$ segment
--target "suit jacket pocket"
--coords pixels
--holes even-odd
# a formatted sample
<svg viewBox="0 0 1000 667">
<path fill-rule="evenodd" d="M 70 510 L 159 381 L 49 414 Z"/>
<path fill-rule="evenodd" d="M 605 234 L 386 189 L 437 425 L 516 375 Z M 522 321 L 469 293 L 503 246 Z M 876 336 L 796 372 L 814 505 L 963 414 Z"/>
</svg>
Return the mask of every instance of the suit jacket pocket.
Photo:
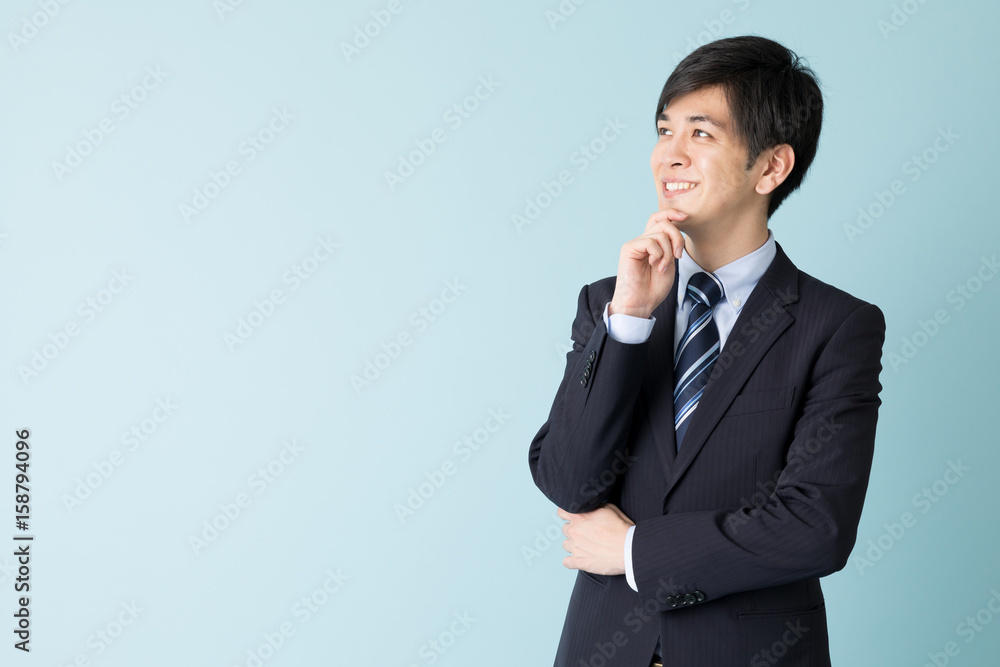
<svg viewBox="0 0 1000 667">
<path fill-rule="evenodd" d="M 824 602 L 820 602 L 791 608 L 737 611 L 739 644 L 739 653 L 733 664 L 763 666 L 776 664 L 793 666 L 830 667 L 829 647 Z"/>
<path fill-rule="evenodd" d="M 590 580 L 600 586 L 606 586 L 609 580 L 608 576 L 604 575 L 600 575 L 592 573 L 583 570 L 579 570 L 580 574 L 584 577 Z"/>
<path fill-rule="evenodd" d="M 726 412 L 724 417 L 789 408 L 792 404 L 796 388 L 792 386 L 745 393 L 737 395 Z"/>
<path fill-rule="evenodd" d="M 816 612 L 825 609 L 825 601 L 819 602 L 792 608 L 753 610 L 738 611 L 736 616 L 740 619 L 760 618 L 778 616 L 796 616 Z"/>
</svg>

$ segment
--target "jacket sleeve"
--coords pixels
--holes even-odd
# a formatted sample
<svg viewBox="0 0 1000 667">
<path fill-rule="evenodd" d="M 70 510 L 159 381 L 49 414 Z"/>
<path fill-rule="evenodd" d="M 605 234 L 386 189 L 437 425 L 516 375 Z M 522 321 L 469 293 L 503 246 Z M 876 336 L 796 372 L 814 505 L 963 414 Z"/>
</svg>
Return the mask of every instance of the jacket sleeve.
<svg viewBox="0 0 1000 667">
<path fill-rule="evenodd" d="M 565 372 L 546 421 L 532 440 L 529 450 L 529 464 L 535 484 L 556 505 L 575 514 L 595 509 L 605 502 L 613 485 L 600 482 L 603 473 L 606 482 L 609 471 L 617 477 L 627 468 L 627 441 L 633 416 L 633 409 L 641 384 L 649 341 L 633 344 L 619 342 L 609 336 L 602 316 L 604 301 L 599 306 L 590 304 L 590 286 L 584 286 L 579 295 L 578 310 L 572 326 L 573 348 L 567 355 Z"/>
<path fill-rule="evenodd" d="M 715 599 L 733 593 L 779 585 L 802 579 L 827 575 L 844 568 L 854 545 L 872 463 L 880 389 L 881 353 L 885 330 L 884 316 L 877 307 L 866 303 L 855 310 L 841 323 L 817 357 L 805 395 L 802 415 L 797 421 L 784 466 L 769 497 L 758 506 L 726 510 L 671 513 L 638 522 L 633 534 L 632 555 L 636 581 L 642 601 L 664 612 L 676 607 L 676 596 L 699 592 L 698 601 Z"/>
</svg>

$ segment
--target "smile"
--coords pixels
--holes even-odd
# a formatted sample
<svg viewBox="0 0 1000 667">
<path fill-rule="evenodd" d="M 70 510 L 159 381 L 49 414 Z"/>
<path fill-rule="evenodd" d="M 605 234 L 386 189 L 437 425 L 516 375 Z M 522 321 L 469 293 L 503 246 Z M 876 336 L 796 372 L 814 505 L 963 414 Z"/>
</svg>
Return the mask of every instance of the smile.
<svg viewBox="0 0 1000 667">
<path fill-rule="evenodd" d="M 699 184 L 690 182 L 664 182 L 664 189 L 666 195 L 672 196 L 686 192 L 694 189 Z"/>
</svg>

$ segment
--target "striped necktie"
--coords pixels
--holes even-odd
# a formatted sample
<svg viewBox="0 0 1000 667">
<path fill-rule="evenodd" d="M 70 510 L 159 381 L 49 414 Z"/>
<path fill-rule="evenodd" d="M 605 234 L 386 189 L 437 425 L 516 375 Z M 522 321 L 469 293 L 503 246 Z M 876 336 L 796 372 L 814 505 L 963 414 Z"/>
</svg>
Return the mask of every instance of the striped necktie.
<svg viewBox="0 0 1000 667">
<path fill-rule="evenodd" d="M 674 362 L 675 389 L 673 398 L 675 419 L 676 441 L 678 450 L 706 384 L 712 367 L 720 352 L 720 339 L 717 327 L 712 315 L 712 308 L 723 296 L 723 283 L 713 274 L 698 271 L 692 275 L 687 286 L 687 297 L 695 302 L 689 312 L 687 329 L 678 346 Z"/>
</svg>

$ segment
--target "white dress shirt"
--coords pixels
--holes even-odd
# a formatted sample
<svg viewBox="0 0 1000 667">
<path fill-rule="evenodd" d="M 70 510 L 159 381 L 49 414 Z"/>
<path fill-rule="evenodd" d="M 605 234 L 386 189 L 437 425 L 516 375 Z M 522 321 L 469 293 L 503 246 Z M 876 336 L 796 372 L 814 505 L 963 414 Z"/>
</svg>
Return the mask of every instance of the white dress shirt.
<svg viewBox="0 0 1000 667">
<path fill-rule="evenodd" d="M 729 263 L 713 272 L 723 285 L 723 298 L 713 307 L 713 318 L 718 328 L 722 350 L 740 312 L 751 292 L 776 255 L 776 249 L 773 235 L 769 229 L 767 240 L 760 248 Z M 641 318 L 621 313 L 608 315 L 610 300 L 605 306 L 603 317 L 610 337 L 619 342 L 633 344 L 645 342 L 651 333 L 656 317 Z M 678 262 L 678 281 L 674 344 L 674 352 L 686 330 L 688 314 L 693 305 L 691 300 L 685 299 L 688 281 L 695 272 L 704 271 L 684 250 Z M 632 540 L 635 526 L 628 528 L 625 544 L 625 557 L 626 579 L 630 587 L 637 591 L 632 564 Z"/>
</svg>

